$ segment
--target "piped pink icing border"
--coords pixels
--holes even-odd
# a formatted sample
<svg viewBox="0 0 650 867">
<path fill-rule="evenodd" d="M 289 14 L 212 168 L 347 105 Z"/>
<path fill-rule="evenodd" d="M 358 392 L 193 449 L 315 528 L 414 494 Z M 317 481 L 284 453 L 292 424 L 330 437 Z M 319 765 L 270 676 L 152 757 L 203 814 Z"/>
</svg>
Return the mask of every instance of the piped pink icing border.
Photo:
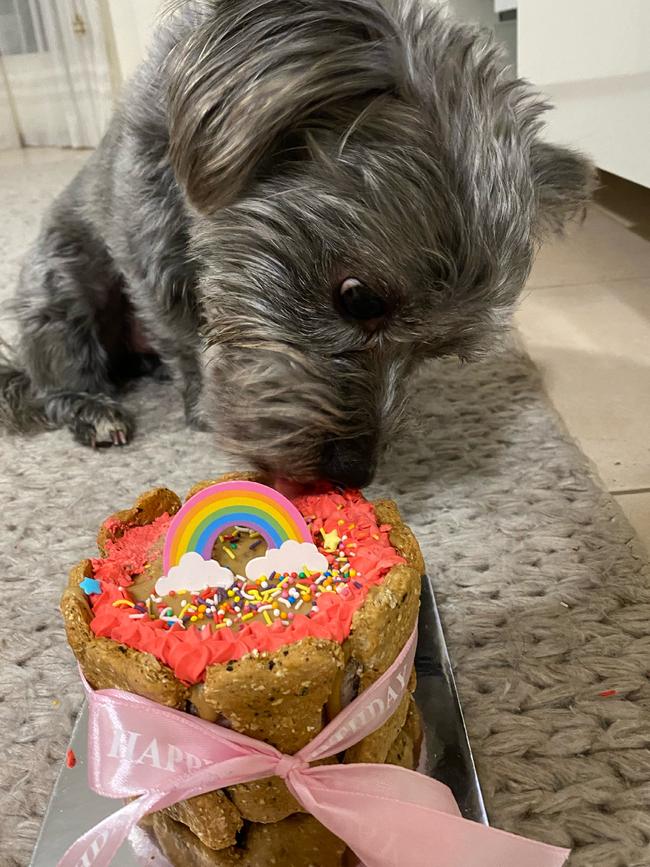
<svg viewBox="0 0 650 867">
<path fill-rule="evenodd" d="M 378 526 L 373 507 L 358 491 L 324 492 L 296 497 L 293 502 L 307 521 L 315 543 L 321 542 L 321 528 L 328 533 L 345 525 L 348 539 L 356 544 L 354 565 L 357 579 L 348 585 L 350 592 L 344 597 L 338 594 L 324 594 L 319 598 L 318 611 L 309 617 L 298 614 L 288 627 L 275 622 L 271 626 L 255 621 L 235 631 L 227 628 L 212 632 L 174 625 L 170 630 L 163 621 L 129 618 L 132 609 L 112 606 L 114 601 L 128 597 L 128 585 L 132 583 L 131 576 L 142 572 L 150 554 L 159 545 L 171 519 L 166 514 L 147 526 L 127 529 L 121 539 L 107 542 L 107 557 L 93 560 L 93 576 L 100 581 L 102 593 L 90 596 L 94 616 L 90 626 L 94 633 L 141 651 L 150 653 L 170 668 L 179 679 L 188 684 L 202 682 L 208 665 L 239 659 L 254 650 L 271 652 L 309 636 L 342 642 L 349 634 L 353 616 L 365 599 L 370 587 L 381 582 L 392 566 L 406 562 L 389 543 L 390 526 Z"/>
</svg>

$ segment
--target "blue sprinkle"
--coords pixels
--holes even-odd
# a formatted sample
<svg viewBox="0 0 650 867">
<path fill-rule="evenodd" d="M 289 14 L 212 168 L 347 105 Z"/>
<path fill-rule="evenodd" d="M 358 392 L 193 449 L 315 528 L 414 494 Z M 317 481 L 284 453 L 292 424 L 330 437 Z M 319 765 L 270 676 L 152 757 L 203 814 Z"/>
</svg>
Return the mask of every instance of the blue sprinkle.
<svg viewBox="0 0 650 867">
<path fill-rule="evenodd" d="M 99 581 L 95 579 L 89 578 L 85 578 L 79 585 L 86 595 L 97 594 L 101 593 L 101 585 Z"/>
<path fill-rule="evenodd" d="M 354 582 L 352 582 L 357 589 L 361 589 L 363 585 L 359 582 L 355 580 L 352 581 Z"/>
</svg>

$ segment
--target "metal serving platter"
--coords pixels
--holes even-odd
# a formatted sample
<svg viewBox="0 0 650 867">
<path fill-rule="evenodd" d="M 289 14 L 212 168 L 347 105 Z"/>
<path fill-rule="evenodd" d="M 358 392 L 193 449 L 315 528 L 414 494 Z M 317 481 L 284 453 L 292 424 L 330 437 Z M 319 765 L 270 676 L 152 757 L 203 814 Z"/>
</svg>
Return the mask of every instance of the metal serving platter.
<svg viewBox="0 0 650 867">
<path fill-rule="evenodd" d="M 487 824 L 488 820 L 460 706 L 431 581 L 426 575 L 423 579 L 416 664 L 418 679 L 416 699 L 423 720 L 424 740 L 419 770 L 443 782 L 451 788 L 464 817 Z M 63 767 L 56 782 L 31 863 L 31 867 L 54 867 L 67 849 L 80 835 L 119 808 L 120 802 L 95 795 L 87 786 L 87 708 L 84 704 L 73 730 L 70 745 L 77 758 L 74 769 Z M 115 867 L 168 867 L 168 862 L 153 847 L 146 833 L 137 829 L 112 862 Z"/>
</svg>

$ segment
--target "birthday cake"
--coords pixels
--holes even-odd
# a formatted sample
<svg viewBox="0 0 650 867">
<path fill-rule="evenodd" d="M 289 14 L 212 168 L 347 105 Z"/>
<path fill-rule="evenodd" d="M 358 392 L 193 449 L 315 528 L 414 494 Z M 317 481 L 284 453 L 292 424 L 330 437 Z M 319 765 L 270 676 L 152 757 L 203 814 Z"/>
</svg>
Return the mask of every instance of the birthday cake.
<svg viewBox="0 0 650 867">
<path fill-rule="evenodd" d="M 183 505 L 175 493 L 163 488 L 144 493 L 132 508 L 114 514 L 103 523 L 98 536 L 99 555 L 75 565 L 61 602 L 68 639 L 91 688 L 125 690 L 269 743 L 287 755 L 296 753 L 348 704 L 389 668 L 415 628 L 423 563 L 417 542 L 391 501 L 368 502 L 359 492 L 324 487 L 288 500 L 267 485 L 261 476 L 238 474 L 196 484 Z M 279 778 L 273 777 L 197 796 L 152 815 L 148 821 L 168 859 L 174 864 L 279 866 L 346 865 L 345 846 L 303 810 Z M 414 673 L 406 693 L 384 725 L 331 761 L 391 763 L 413 768 L 419 750 L 419 722 L 412 696 Z"/>
</svg>

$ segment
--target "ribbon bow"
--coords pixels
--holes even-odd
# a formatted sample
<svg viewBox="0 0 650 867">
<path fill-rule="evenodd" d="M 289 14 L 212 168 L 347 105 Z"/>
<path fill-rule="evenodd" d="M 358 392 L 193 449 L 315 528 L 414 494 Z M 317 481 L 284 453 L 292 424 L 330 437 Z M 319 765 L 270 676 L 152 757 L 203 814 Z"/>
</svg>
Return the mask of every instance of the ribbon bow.
<svg viewBox="0 0 650 867">
<path fill-rule="evenodd" d="M 334 764 L 311 767 L 311 763 L 340 753 L 381 726 L 391 716 L 405 693 L 415 654 L 415 631 L 391 667 L 294 756 L 285 755 L 270 745 L 124 691 L 112 690 L 89 691 L 89 784 L 100 796 L 135 799 L 78 839 L 60 861 L 58 867 L 107 867 L 134 825 L 148 813 L 209 791 L 274 776 L 282 777 L 297 802 L 352 849 L 366 867 L 534 867 L 562 867 L 569 851 L 526 839 L 462 818 L 449 788 L 427 776 L 395 766 L 380 764 Z"/>
</svg>

